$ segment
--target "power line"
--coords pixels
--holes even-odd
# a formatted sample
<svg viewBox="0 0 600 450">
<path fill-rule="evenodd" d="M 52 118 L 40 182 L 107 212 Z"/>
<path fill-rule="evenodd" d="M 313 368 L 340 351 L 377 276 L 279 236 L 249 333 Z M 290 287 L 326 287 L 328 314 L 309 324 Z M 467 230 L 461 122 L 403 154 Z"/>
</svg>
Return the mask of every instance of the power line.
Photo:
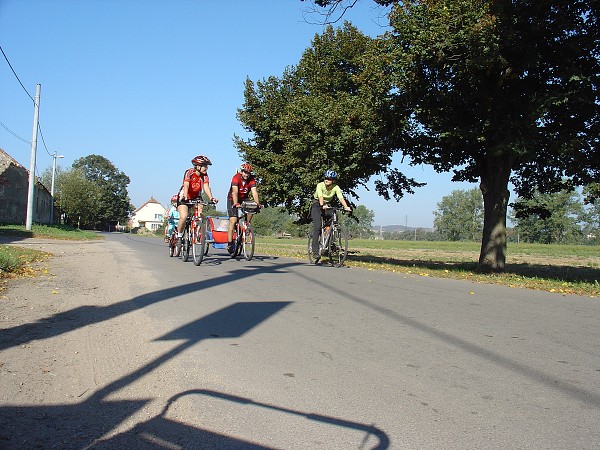
<svg viewBox="0 0 600 450">
<path fill-rule="evenodd" d="M 18 82 L 31 100 L 35 103 L 35 101 L 24 86 L 5 53 L 0 45 L 0 50 Z M 44 148 L 49 156 L 52 156 L 47 147 L 44 139 L 40 123 L 38 121 L 38 128 L 42 141 Z M 26 143 L 31 144 L 31 141 L 28 141 L 20 137 L 1 122 L 0 123 L 1 125 L 14 136 Z"/>
<path fill-rule="evenodd" d="M 49 156 L 53 156 L 52 155 L 49 151 L 46 145 L 42 131 L 41 126 L 41 125 L 38 120 L 38 128 L 42 141 L 44 148 Z"/>
<path fill-rule="evenodd" d="M 11 134 L 18 139 L 30 145 L 31 145 L 32 142 L 23 138 L 15 133 L 2 122 L 0 120 L 0 126 L 1 126 Z M 45 141 L 41 127 L 41 125 L 38 121 L 38 128 L 42 141 L 44 148 L 49 156 L 53 156 L 52 155 L 48 149 L 46 144 Z"/>
<path fill-rule="evenodd" d="M 3 123 L 0 120 L 0 126 L 1 126 L 5 129 L 11 134 L 18 139 L 30 145 L 31 145 L 31 141 L 29 141 L 21 137 L 14 132 L 10 129 Z"/>
<path fill-rule="evenodd" d="M 19 78 L 8 58 L 1 46 L 0 45 L 0 50 L 2 53 L 5 59 L 12 71 L 14 75 L 23 89 L 32 101 L 35 103 L 35 101 L 31 95 L 29 93 Z"/>
</svg>

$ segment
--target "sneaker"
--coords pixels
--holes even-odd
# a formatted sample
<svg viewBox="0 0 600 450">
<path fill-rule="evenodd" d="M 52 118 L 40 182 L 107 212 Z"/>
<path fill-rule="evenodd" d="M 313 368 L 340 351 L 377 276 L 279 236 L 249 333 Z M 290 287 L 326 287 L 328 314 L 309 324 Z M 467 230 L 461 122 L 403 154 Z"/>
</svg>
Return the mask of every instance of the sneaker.
<svg viewBox="0 0 600 450">
<path fill-rule="evenodd" d="M 228 253 L 233 254 L 235 249 L 235 246 L 233 242 L 229 242 L 227 248 Z"/>
<path fill-rule="evenodd" d="M 312 251 L 312 258 L 315 264 L 317 264 L 320 260 L 321 256 L 319 252 Z"/>
</svg>

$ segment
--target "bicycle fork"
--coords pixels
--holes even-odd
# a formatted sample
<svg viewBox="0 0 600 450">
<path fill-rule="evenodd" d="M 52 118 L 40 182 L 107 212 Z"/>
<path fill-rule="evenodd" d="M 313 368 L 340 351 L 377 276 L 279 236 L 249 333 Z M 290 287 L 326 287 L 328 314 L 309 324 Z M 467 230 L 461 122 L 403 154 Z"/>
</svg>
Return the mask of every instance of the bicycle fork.
<svg viewBox="0 0 600 450">
<path fill-rule="evenodd" d="M 322 253 L 327 251 L 330 237 L 331 235 L 331 226 L 325 226 L 322 233 L 321 234 L 321 243 Z"/>
</svg>

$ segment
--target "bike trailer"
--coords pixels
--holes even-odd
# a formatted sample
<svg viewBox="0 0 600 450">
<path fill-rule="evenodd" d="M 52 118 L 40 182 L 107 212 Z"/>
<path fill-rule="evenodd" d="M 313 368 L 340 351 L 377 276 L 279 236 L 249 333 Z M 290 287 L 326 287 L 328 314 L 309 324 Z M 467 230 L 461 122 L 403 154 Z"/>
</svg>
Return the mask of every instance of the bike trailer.
<svg viewBox="0 0 600 450">
<path fill-rule="evenodd" d="M 228 243 L 227 234 L 229 219 L 226 217 L 207 217 L 210 231 L 209 232 L 209 240 L 212 241 L 213 248 L 226 248 Z"/>
</svg>

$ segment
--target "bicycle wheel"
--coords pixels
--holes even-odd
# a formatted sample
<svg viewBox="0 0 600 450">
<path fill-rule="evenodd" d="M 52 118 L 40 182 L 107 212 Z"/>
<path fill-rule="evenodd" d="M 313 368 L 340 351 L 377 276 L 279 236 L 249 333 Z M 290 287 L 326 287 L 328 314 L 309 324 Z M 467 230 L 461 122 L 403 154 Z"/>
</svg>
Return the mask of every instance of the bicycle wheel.
<svg viewBox="0 0 600 450">
<path fill-rule="evenodd" d="M 244 226 L 242 226 L 243 232 L 242 239 L 242 243 L 243 251 L 245 259 L 249 261 L 253 258 L 255 246 L 254 236 L 253 231 L 249 223 L 244 223 Z"/>
<path fill-rule="evenodd" d="M 181 257 L 183 262 L 187 262 L 189 260 L 190 252 L 190 233 L 189 226 L 186 226 L 182 238 Z"/>
<path fill-rule="evenodd" d="M 192 238 L 192 251 L 193 261 L 196 266 L 199 266 L 202 262 L 204 255 L 205 245 L 205 241 L 206 237 L 204 231 L 204 225 L 202 220 L 196 220 L 194 223 L 191 234 Z"/>
<path fill-rule="evenodd" d="M 344 263 L 347 257 L 348 243 L 348 236 L 345 227 L 339 225 L 332 228 L 328 244 L 328 250 L 330 262 L 334 267 L 341 267 Z"/>
<path fill-rule="evenodd" d="M 209 252 L 210 243 L 208 242 L 209 234 L 209 224 L 208 220 L 204 220 L 203 225 L 203 233 L 205 237 L 204 254 L 204 256 L 207 256 Z"/>
<path fill-rule="evenodd" d="M 172 233 L 169 239 L 168 246 L 169 252 L 169 256 L 172 257 L 175 255 L 176 251 L 176 234 L 174 233 Z"/>
<path fill-rule="evenodd" d="M 241 254 L 242 250 L 242 229 L 240 224 L 238 220 L 235 226 L 233 232 L 232 241 L 234 245 L 233 251 L 230 256 L 233 258 L 237 258 Z"/>
</svg>

